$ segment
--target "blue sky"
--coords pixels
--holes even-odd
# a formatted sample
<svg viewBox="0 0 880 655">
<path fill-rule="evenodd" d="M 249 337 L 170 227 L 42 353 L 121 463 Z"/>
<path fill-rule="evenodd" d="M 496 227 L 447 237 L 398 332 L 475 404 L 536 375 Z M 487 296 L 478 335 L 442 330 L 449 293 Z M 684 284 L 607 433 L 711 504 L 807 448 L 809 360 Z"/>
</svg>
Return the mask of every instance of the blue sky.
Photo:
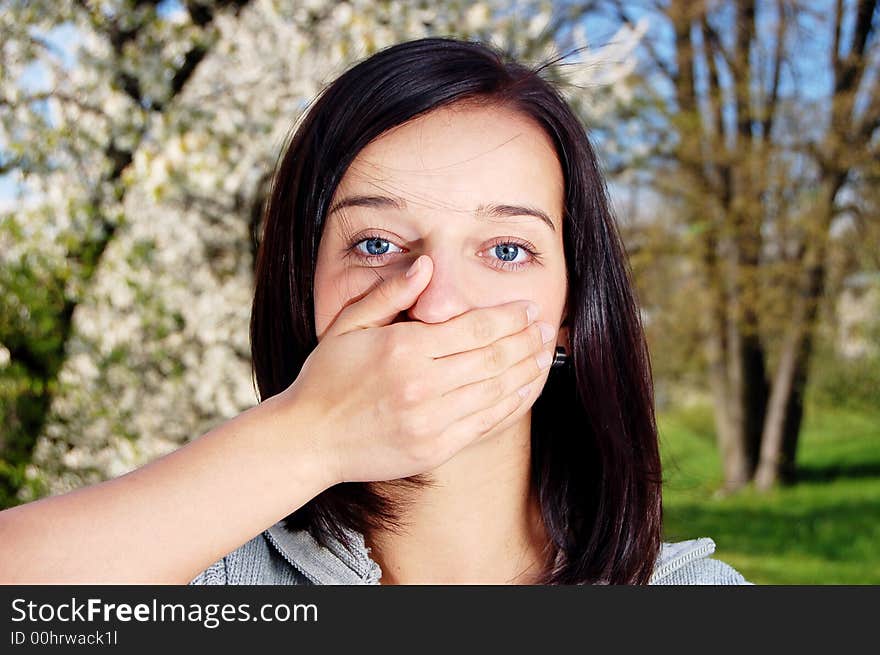
<svg viewBox="0 0 880 655">
<path fill-rule="evenodd" d="M 78 38 L 76 29 L 71 24 L 65 24 L 50 31 L 44 35 L 45 40 L 51 44 L 58 52 L 62 53 L 62 61 L 71 66 L 75 60 L 75 50 Z M 33 64 L 26 68 L 18 82 L 22 89 L 33 91 L 45 90 L 47 86 L 47 74 L 45 68 L 39 64 Z M 0 209 L 14 202 L 16 194 L 16 184 L 11 175 L 2 175 L 0 179 Z"/>
</svg>

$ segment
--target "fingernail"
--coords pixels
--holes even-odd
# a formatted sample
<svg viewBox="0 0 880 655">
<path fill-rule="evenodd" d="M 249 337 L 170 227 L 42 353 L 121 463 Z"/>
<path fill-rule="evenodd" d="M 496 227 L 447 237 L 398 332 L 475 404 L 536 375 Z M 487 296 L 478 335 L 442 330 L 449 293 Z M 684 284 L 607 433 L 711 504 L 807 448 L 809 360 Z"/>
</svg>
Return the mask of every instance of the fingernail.
<svg viewBox="0 0 880 655">
<path fill-rule="evenodd" d="M 537 318 L 539 310 L 537 304 L 533 302 L 529 302 L 527 306 L 527 314 L 528 322 L 531 323 Z"/>
<path fill-rule="evenodd" d="M 421 256 L 417 258 L 406 273 L 405 276 L 406 278 L 410 278 L 417 273 L 418 269 L 419 269 Z"/>
<path fill-rule="evenodd" d="M 525 398 L 528 394 L 530 390 L 530 385 L 526 385 L 517 390 L 518 395 L 522 398 Z"/>
<path fill-rule="evenodd" d="M 552 355 L 548 351 L 544 350 L 536 356 L 537 361 L 540 369 L 545 369 L 549 367 L 551 363 L 552 359 Z"/>
<path fill-rule="evenodd" d="M 545 344 L 549 342 L 554 337 L 555 333 L 555 329 L 551 324 L 544 322 L 539 322 L 538 325 L 542 336 L 542 340 Z"/>
</svg>

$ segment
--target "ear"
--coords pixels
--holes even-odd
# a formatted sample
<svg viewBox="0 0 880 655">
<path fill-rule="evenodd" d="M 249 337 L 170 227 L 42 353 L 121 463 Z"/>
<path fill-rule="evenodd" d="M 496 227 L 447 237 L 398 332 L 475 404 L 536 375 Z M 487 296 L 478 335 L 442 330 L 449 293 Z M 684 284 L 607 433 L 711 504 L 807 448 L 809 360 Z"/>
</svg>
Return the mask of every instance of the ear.
<svg viewBox="0 0 880 655">
<path fill-rule="evenodd" d="M 571 354 L 571 346 L 570 342 L 569 329 L 567 326 L 561 325 L 558 331 L 556 339 L 556 345 L 564 347 L 567 353 Z"/>
<path fill-rule="evenodd" d="M 571 350 L 569 334 L 570 327 L 568 311 L 568 302 L 567 299 L 563 309 L 561 321 L 557 336 L 557 345 L 561 345 L 565 347 L 566 351 L 570 354 Z"/>
</svg>

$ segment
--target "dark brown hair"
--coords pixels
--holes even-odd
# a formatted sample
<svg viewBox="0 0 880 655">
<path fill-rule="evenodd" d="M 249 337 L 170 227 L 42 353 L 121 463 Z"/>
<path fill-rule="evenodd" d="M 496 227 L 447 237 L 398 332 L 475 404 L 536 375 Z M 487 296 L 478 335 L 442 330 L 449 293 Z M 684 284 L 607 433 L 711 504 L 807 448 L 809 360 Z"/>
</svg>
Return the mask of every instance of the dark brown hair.
<svg viewBox="0 0 880 655">
<path fill-rule="evenodd" d="M 661 477 L 650 362 L 625 254 L 610 207 L 605 181 L 584 127 L 553 84 L 540 75 L 555 60 L 530 69 L 489 45 L 449 38 L 424 38 L 387 47 L 350 68 L 324 89 L 306 113 L 278 161 L 264 217 L 264 229 L 258 253 L 251 330 L 254 374 L 262 400 L 284 391 L 295 380 L 307 356 L 317 345 L 313 311 L 314 276 L 319 245 L 330 199 L 351 162 L 362 148 L 387 130 L 444 105 L 467 100 L 504 104 L 532 118 L 544 129 L 555 146 L 565 179 L 563 236 L 569 288 L 565 323 L 570 331 L 569 365 L 550 372 L 546 385 L 532 408 L 532 482 L 556 558 L 541 580 L 547 584 L 646 584 L 661 546 Z M 289 528 L 307 528 L 323 544 L 329 534 L 344 540 L 340 525 L 364 533 L 375 527 L 395 524 L 395 503 L 372 483 L 345 482 L 324 491 L 286 518 Z M 397 482 L 419 484 L 419 475 Z"/>
</svg>

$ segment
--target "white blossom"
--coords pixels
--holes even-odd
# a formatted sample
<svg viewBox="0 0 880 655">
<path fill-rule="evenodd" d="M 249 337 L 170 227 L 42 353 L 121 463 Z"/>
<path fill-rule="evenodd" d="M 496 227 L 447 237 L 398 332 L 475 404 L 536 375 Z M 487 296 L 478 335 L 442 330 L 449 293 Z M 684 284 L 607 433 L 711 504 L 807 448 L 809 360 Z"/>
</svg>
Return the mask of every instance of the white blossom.
<svg viewBox="0 0 880 655">
<path fill-rule="evenodd" d="M 550 22 L 549 2 L 522 2 L 517 13 L 531 18 L 516 30 L 507 4 L 499 0 L 427 2 L 353 0 L 342 3 L 320 0 L 297 3 L 256 0 L 237 14 L 220 13 L 213 22 L 218 38 L 180 95 L 159 114 L 139 106 L 110 85 L 112 52 L 85 22 L 77 27 L 81 62 L 56 82 L 60 90 L 82 103 L 59 102 L 51 113 L 56 129 L 50 136 L 67 146 L 58 171 L 27 181 L 28 189 L 40 202 L 20 209 L 30 232 L 26 244 L 1 249 L 0 262 L 38 250 L 51 261 L 63 259 L 62 237 L 92 225 L 86 208 L 96 192 L 95 181 L 108 165 L 103 153 L 109 143 L 134 147 L 133 160 L 123 173 L 124 199 L 116 204 L 112 188 L 105 191 L 102 212 L 121 220 L 87 289 L 72 275 L 67 293 L 80 300 L 59 381 L 61 386 L 27 472 L 28 480 L 43 480 L 52 494 L 120 475 L 185 443 L 257 403 L 251 376 L 248 335 L 253 278 L 248 218 L 266 172 L 271 170 L 284 137 L 317 92 L 355 60 L 395 42 L 434 34 L 482 37 L 534 59 L 555 49 L 553 41 L 536 41 Z M 612 44 L 564 68 L 579 90 L 571 95 L 594 121 L 617 102 L 641 32 L 622 30 Z M 192 35 L 180 10 L 163 27 L 176 36 L 161 55 L 170 61 L 181 56 Z M 7 135 L 13 123 L 23 142 L 36 143 L 48 133 L 33 112 L 26 111 L 2 125 Z M 140 75 L 146 94 L 162 88 L 160 58 L 145 58 Z M 607 100 L 595 91 L 602 85 L 613 99 Z M 308 12 L 325 17 L 311 26 Z M 0 346 L 0 367 L 9 354 Z"/>
</svg>

